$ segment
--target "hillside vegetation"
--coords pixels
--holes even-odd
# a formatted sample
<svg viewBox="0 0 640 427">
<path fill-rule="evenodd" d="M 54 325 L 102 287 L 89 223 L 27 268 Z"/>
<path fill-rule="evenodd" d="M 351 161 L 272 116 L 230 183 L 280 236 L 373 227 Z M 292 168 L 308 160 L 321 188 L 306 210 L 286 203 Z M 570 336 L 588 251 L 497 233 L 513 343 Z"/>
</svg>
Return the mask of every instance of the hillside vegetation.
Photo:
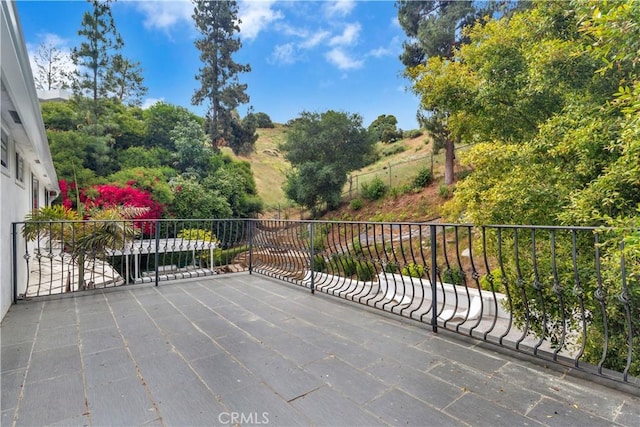
<svg viewBox="0 0 640 427">
<path fill-rule="evenodd" d="M 376 162 L 352 173 L 351 197 L 349 194 L 349 187 L 345 187 L 342 207 L 336 211 L 325 213 L 326 218 L 348 220 L 395 221 L 423 221 L 438 217 L 441 203 L 449 197 L 452 191 L 442 184 L 444 153 L 437 154 L 433 160 L 435 176 L 432 184 L 421 189 L 408 188 L 405 186 L 413 180 L 420 169 L 431 167 L 432 139 L 426 134 L 413 138 L 407 138 L 391 143 L 376 143 L 376 150 L 380 156 Z M 282 188 L 287 172 L 291 167 L 278 147 L 286 138 L 287 127 L 277 123 L 274 128 L 265 128 L 257 130 L 259 136 L 253 153 L 238 158 L 249 162 L 253 171 L 258 194 L 264 202 L 265 210 L 263 216 L 267 218 L 296 218 L 301 216 L 300 209 L 295 207 L 286 199 Z M 363 184 L 369 183 L 378 176 L 387 186 L 391 185 L 384 198 L 374 201 L 363 200 L 363 206 L 356 210 L 351 207 L 349 201 L 360 196 Z M 233 155 L 230 149 L 224 149 L 228 154 Z"/>
</svg>

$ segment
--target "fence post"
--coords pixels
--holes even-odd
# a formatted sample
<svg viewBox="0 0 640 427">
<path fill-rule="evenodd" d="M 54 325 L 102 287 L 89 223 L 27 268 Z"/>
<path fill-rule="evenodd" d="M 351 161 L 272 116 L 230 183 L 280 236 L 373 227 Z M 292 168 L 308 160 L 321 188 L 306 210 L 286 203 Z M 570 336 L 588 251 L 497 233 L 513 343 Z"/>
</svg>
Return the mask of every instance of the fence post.
<svg viewBox="0 0 640 427">
<path fill-rule="evenodd" d="M 12 275 L 12 292 L 13 290 L 12 300 L 13 304 L 17 304 L 17 237 L 17 225 L 14 221 L 12 224 L 12 270 L 13 268 Z"/>
<path fill-rule="evenodd" d="M 155 231 L 154 229 L 155 235 L 155 286 L 158 286 L 159 278 L 159 268 L 160 256 L 159 251 L 160 241 L 159 236 L 160 228 L 160 224 L 159 220 L 156 220 L 155 225 Z"/>
<path fill-rule="evenodd" d="M 252 274 L 253 260 L 253 235 L 254 235 L 253 231 L 255 224 L 256 219 L 250 219 L 249 222 L 249 267 L 248 265 L 249 270 L 249 274 Z"/>
<path fill-rule="evenodd" d="M 431 308 L 432 312 L 432 330 L 437 333 L 438 326 L 437 319 L 438 315 L 437 310 L 438 310 L 437 303 L 437 253 L 436 230 L 436 225 L 432 224 L 430 226 L 431 261 L 431 280 L 432 300 L 432 304 Z"/>
<path fill-rule="evenodd" d="M 311 276 L 310 289 L 312 294 L 316 293 L 315 292 L 315 284 L 314 280 L 315 266 L 314 257 L 315 259 L 314 248 L 314 235 L 313 231 L 314 227 L 312 222 L 310 222 L 309 225 L 310 250 L 310 264 Z"/>
</svg>

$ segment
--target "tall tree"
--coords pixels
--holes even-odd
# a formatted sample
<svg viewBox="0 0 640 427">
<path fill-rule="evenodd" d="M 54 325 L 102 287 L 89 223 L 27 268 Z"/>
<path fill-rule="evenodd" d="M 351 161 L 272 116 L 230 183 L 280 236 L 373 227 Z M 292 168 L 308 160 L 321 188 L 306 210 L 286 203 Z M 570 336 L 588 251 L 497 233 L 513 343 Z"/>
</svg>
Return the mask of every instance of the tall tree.
<svg viewBox="0 0 640 427">
<path fill-rule="evenodd" d="M 106 97 L 113 87 L 107 76 L 113 54 L 121 49 L 124 43 L 116 28 L 111 11 L 110 1 L 89 0 L 92 5 L 92 9 L 84 13 L 78 34 L 84 38 L 79 47 L 72 50 L 72 58 L 78 68 L 76 75 L 75 89 L 77 93 L 88 94 L 93 100 L 95 109 L 99 97 Z"/>
<path fill-rule="evenodd" d="M 373 148 L 373 137 L 362 125 L 362 119 L 359 115 L 332 111 L 328 111 L 322 114 L 304 112 L 295 120 L 286 135 L 286 141 L 281 148 L 285 153 L 285 157 L 295 169 L 287 178 L 284 189 L 288 198 L 305 207 L 315 209 L 319 203 L 326 203 L 330 209 L 339 205 L 342 190 L 347 180 L 348 172 L 362 167 Z"/>
<path fill-rule="evenodd" d="M 452 58 L 456 48 L 467 41 L 463 28 L 484 16 L 490 16 L 510 2 L 501 1 L 443 0 L 421 1 L 398 0 L 396 4 L 399 22 L 410 40 L 403 43 L 404 50 L 400 58 L 408 70 L 426 62 L 431 57 Z M 445 184 L 453 184 L 454 178 L 455 141 L 447 130 L 448 111 L 434 108 L 423 112 L 419 112 L 418 116 L 423 126 L 429 129 L 436 128 L 440 130 L 433 138 L 442 138 L 436 144 L 445 147 Z"/>
<path fill-rule="evenodd" d="M 34 58 L 36 66 L 36 74 L 34 77 L 36 88 L 41 90 L 64 89 L 68 88 L 71 83 L 70 79 L 71 65 L 69 62 L 69 53 L 51 43 L 47 43 L 43 42 L 39 47 L 37 52 Z"/>
<path fill-rule="evenodd" d="M 249 103 L 249 97 L 246 93 L 247 85 L 239 82 L 238 77 L 239 73 L 250 71 L 250 65 L 237 64 L 231 56 L 240 49 L 242 45 L 240 39 L 235 36 L 239 31 L 238 7 L 236 1 L 194 1 L 195 6 L 193 16 L 197 30 L 203 35 L 194 42 L 200 53 L 200 57 L 204 65 L 200 69 L 196 78 L 200 83 L 201 87 L 195 91 L 191 101 L 195 105 L 200 105 L 204 102 L 208 101 L 207 128 L 214 149 L 232 137 L 232 113 L 240 104 Z"/>
<path fill-rule="evenodd" d="M 147 89 L 143 84 L 142 72 L 139 62 L 132 62 L 125 58 L 120 54 L 115 54 L 112 58 L 110 67 L 107 72 L 107 80 L 112 86 L 113 96 L 121 102 L 126 102 L 130 105 L 140 106 L 142 102 L 142 97 L 147 93 Z"/>
</svg>

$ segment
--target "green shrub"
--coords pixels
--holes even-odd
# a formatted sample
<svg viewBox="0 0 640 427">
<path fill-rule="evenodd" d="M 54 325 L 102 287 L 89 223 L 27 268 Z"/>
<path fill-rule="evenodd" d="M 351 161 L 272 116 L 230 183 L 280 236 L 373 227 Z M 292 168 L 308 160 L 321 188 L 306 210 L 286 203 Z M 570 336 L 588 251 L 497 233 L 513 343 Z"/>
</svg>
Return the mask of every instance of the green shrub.
<svg viewBox="0 0 640 427">
<path fill-rule="evenodd" d="M 391 274 L 395 274 L 398 270 L 398 266 L 396 263 L 390 262 L 385 265 L 384 270 L 387 273 Z"/>
<path fill-rule="evenodd" d="M 373 263 L 369 261 L 361 261 L 357 263 L 356 272 L 358 280 L 365 281 L 372 281 L 375 276 L 377 272 L 375 267 Z"/>
<path fill-rule="evenodd" d="M 394 155 L 405 151 L 406 147 L 403 145 L 399 143 L 395 144 L 393 144 L 387 147 L 381 151 L 382 156 L 386 157 Z"/>
<path fill-rule="evenodd" d="M 351 200 L 350 205 L 351 210 L 356 211 L 360 209 L 364 206 L 364 202 L 360 198 L 356 198 L 356 199 Z"/>
<path fill-rule="evenodd" d="M 362 184 L 363 197 L 368 200 L 378 200 L 382 198 L 386 193 L 387 187 L 384 183 L 380 177 L 375 177 L 371 182 Z"/>
<path fill-rule="evenodd" d="M 318 254 L 316 254 L 313 259 L 314 263 L 313 267 L 313 271 L 322 272 L 326 271 L 327 265 L 327 263 L 322 255 Z"/>
<path fill-rule="evenodd" d="M 349 277 L 356 273 L 357 269 L 356 262 L 354 259 L 347 255 L 339 254 L 335 254 L 331 257 L 330 264 L 331 268 L 334 273 L 342 273 L 345 277 Z"/>
<path fill-rule="evenodd" d="M 501 270 L 497 269 L 490 272 L 490 273 L 493 278 L 492 283 L 493 281 L 493 290 L 491 285 L 491 281 L 489 281 L 488 275 L 483 276 L 479 281 L 481 289 L 486 291 L 490 291 L 503 292 L 502 281 L 502 275 Z"/>
<path fill-rule="evenodd" d="M 422 188 L 427 186 L 431 184 L 433 180 L 433 174 L 430 169 L 425 167 L 419 171 L 417 175 L 413 180 L 413 188 Z"/>
<path fill-rule="evenodd" d="M 406 266 L 402 268 L 401 273 L 402 275 L 419 278 L 423 277 L 425 269 L 422 265 L 411 262 Z"/>
<path fill-rule="evenodd" d="M 450 198 L 451 194 L 451 192 L 450 187 L 443 183 L 442 182 L 439 186 L 438 190 L 438 194 L 442 199 L 446 199 Z"/>
<path fill-rule="evenodd" d="M 183 229 L 177 234 L 177 238 L 181 239 L 190 240 L 201 240 L 207 242 L 213 242 L 213 243 L 217 242 L 216 236 L 210 231 L 202 229 L 196 228 L 190 228 L 188 229 Z"/>
<path fill-rule="evenodd" d="M 423 135 L 423 131 L 419 129 L 416 129 L 412 130 L 408 130 L 403 132 L 403 138 L 407 139 L 411 139 L 416 138 Z"/>
<path fill-rule="evenodd" d="M 456 266 L 457 267 L 445 269 L 442 276 L 444 282 L 449 283 L 455 285 L 460 285 L 464 284 L 464 277 L 465 275 L 463 270 Z"/>
</svg>

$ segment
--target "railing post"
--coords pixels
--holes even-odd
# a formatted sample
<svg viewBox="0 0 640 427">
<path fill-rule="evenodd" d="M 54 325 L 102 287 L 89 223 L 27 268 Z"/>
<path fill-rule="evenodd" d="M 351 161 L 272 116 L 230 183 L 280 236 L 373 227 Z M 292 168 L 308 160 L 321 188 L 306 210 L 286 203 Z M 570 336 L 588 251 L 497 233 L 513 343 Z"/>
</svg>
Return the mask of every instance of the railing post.
<svg viewBox="0 0 640 427">
<path fill-rule="evenodd" d="M 253 260 L 253 242 L 254 234 L 253 230 L 255 225 L 256 220 L 254 219 L 250 219 L 249 222 L 249 233 L 248 231 L 249 237 L 249 264 L 248 268 L 249 270 L 249 274 L 252 274 Z"/>
<path fill-rule="evenodd" d="M 314 280 L 315 272 L 315 262 L 314 257 L 315 259 L 314 248 L 314 242 L 313 223 L 310 222 L 309 225 L 310 250 L 310 268 L 311 272 L 310 277 L 311 275 L 310 287 L 311 293 L 314 294 L 315 292 L 315 284 Z"/>
<path fill-rule="evenodd" d="M 438 327 L 437 320 L 438 315 L 437 298 L 437 256 L 436 225 L 430 224 L 430 234 L 431 256 L 431 281 L 432 301 L 431 308 L 432 314 L 431 318 L 433 332 L 437 332 Z"/>
<path fill-rule="evenodd" d="M 159 268 L 160 256 L 159 252 L 160 240 L 159 236 L 160 228 L 160 221 L 156 220 L 154 229 L 155 235 L 155 286 L 158 286 L 159 278 Z"/>
<path fill-rule="evenodd" d="M 12 224 L 12 286 L 12 292 L 13 290 L 12 300 L 13 304 L 17 304 L 17 237 L 17 225 L 14 221 Z"/>
</svg>

